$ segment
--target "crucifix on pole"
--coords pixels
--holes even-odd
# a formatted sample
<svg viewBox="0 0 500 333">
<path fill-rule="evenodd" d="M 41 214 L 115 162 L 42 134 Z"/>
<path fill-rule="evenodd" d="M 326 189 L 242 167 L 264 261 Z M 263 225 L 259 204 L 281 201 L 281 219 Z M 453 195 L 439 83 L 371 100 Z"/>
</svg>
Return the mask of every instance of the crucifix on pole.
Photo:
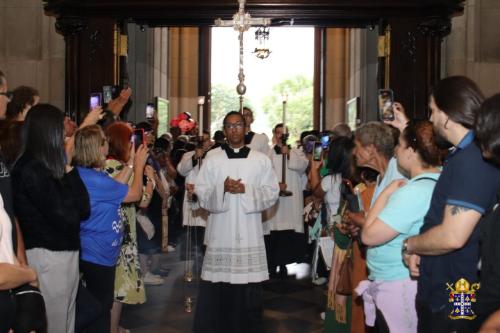
<svg viewBox="0 0 500 333">
<path fill-rule="evenodd" d="M 234 14 L 232 20 L 225 20 L 219 19 L 215 20 L 215 25 L 218 27 L 233 27 L 239 34 L 239 69 L 238 78 L 239 82 L 236 88 L 240 101 L 240 112 L 243 112 L 243 103 L 244 95 L 246 92 L 246 87 L 244 83 L 245 79 L 243 61 L 243 37 L 245 32 L 252 26 L 269 26 L 272 20 L 268 18 L 252 18 L 250 14 L 245 12 L 245 0 L 238 0 L 239 4 L 239 8 L 238 12 Z"/>
</svg>

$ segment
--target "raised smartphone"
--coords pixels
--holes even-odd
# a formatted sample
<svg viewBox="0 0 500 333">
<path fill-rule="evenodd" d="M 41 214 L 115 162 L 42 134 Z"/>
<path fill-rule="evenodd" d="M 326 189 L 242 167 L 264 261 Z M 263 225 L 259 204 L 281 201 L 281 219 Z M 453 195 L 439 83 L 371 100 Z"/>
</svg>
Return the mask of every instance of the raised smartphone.
<svg viewBox="0 0 500 333">
<path fill-rule="evenodd" d="M 383 120 L 390 121 L 394 120 L 394 113 L 393 109 L 394 99 L 394 94 L 392 90 L 390 89 L 380 89 L 378 92 L 378 96 L 379 116 L 380 120 L 385 121 Z"/>
<path fill-rule="evenodd" d="M 144 137 L 144 129 L 140 128 L 142 129 L 135 129 L 133 133 L 133 134 L 132 138 L 136 151 L 138 147 L 145 142 Z"/>
<path fill-rule="evenodd" d="M 321 142 L 316 142 L 314 143 L 313 156 L 313 160 L 317 161 L 321 161 L 322 157 L 323 147 Z"/>
<path fill-rule="evenodd" d="M 95 108 L 99 106 L 102 106 L 102 94 L 100 93 L 91 93 L 89 102 L 90 108 L 91 109 Z"/>
</svg>

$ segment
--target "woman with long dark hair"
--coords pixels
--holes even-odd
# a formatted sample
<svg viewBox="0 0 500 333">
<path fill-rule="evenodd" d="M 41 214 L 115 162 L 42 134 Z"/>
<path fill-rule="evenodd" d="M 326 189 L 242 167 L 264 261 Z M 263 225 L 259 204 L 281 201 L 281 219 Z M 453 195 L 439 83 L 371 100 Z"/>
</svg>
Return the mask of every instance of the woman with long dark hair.
<svg viewBox="0 0 500 333">
<path fill-rule="evenodd" d="M 329 302 L 329 306 L 326 312 L 325 325 L 325 332 L 335 331 L 336 332 L 350 332 L 351 326 L 351 296 L 339 295 L 336 291 L 341 264 L 345 258 L 350 243 L 350 239 L 347 230 L 342 228 L 341 224 L 334 222 L 338 213 L 342 195 L 341 191 L 341 187 L 344 180 L 352 181 L 354 170 L 353 152 L 354 148 L 354 143 L 352 139 L 345 137 L 338 137 L 331 142 L 329 148 L 327 162 L 327 167 L 329 170 L 329 174 L 320 180 L 319 170 L 323 164 L 322 161 L 312 161 L 310 175 L 309 174 L 311 187 L 315 196 L 322 198 L 327 206 L 327 220 L 329 225 L 333 227 L 333 236 L 335 243 L 330 274 L 328 282 Z"/>
<path fill-rule="evenodd" d="M 49 332 L 65 333 L 74 331 L 75 302 L 79 278 L 78 264 L 80 243 L 79 239 L 80 221 L 88 218 L 90 210 L 88 194 L 77 170 L 70 166 L 71 158 L 66 156 L 64 145 L 64 116 L 61 110 L 49 104 L 40 104 L 32 107 L 26 118 L 23 133 L 23 153 L 14 166 L 12 174 L 15 212 L 24 236 L 26 251 L 29 263 L 38 273 L 40 289 L 46 305 Z"/>
</svg>

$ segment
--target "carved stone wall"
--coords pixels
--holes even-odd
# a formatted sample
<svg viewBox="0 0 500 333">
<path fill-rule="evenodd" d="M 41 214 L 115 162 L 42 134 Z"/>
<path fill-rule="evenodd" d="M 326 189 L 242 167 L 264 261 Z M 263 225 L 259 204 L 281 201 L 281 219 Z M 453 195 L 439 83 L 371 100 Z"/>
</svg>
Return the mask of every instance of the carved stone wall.
<svg viewBox="0 0 500 333">
<path fill-rule="evenodd" d="M 500 76 L 500 31 L 497 24 L 500 17 L 500 2 L 497 0 L 467 0 L 464 16 L 453 18 L 452 23 L 452 31 L 449 37 L 445 41 L 443 48 L 444 55 L 443 60 L 444 69 L 443 73 L 445 76 L 454 75 L 465 75 L 476 81 L 487 97 L 500 91 L 500 86 L 497 81 Z"/>
<path fill-rule="evenodd" d="M 6 73 L 10 90 L 20 85 L 27 85 L 36 88 L 40 93 L 41 102 L 47 102 L 53 104 L 62 109 L 64 108 L 65 52 L 64 38 L 57 34 L 54 25 L 55 20 L 44 14 L 42 1 L 32 0 L 0 0 L 0 69 Z"/>
</svg>

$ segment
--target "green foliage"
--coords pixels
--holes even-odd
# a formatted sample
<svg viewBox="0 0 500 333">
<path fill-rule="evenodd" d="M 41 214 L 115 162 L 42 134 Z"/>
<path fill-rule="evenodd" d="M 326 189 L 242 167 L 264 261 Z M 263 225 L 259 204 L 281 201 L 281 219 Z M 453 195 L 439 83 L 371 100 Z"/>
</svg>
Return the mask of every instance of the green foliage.
<svg viewBox="0 0 500 333">
<path fill-rule="evenodd" d="M 269 128 L 271 129 L 277 124 L 282 122 L 283 105 L 282 104 L 282 96 L 283 92 L 287 92 L 288 96 L 287 109 L 287 126 L 290 132 L 290 138 L 288 142 L 293 145 L 300 137 L 301 132 L 312 128 L 313 90 L 313 81 L 303 75 L 298 75 L 294 77 L 286 79 L 273 87 L 271 93 L 263 98 L 263 110 L 268 119 Z M 221 129 L 224 116 L 231 110 L 239 110 L 239 98 L 234 87 L 223 84 L 212 85 L 211 106 L 211 132 Z M 252 108 L 251 101 L 245 99 L 245 105 Z"/>
<path fill-rule="evenodd" d="M 222 130 L 222 121 L 225 115 L 229 112 L 234 110 L 239 111 L 239 96 L 236 91 L 235 87 L 230 87 L 225 84 L 217 84 L 212 86 L 211 95 L 211 131 L 212 135 L 216 130 Z M 245 102 L 244 105 L 252 108 L 250 101 L 245 98 Z"/>
<path fill-rule="evenodd" d="M 302 75 L 298 75 L 285 80 L 273 87 L 272 93 L 264 98 L 263 107 L 265 113 L 268 117 L 270 127 L 272 128 L 277 124 L 282 122 L 283 107 L 282 100 L 282 95 L 285 91 L 288 95 L 286 123 L 290 133 L 289 144 L 295 145 L 295 143 L 300 137 L 300 132 L 312 129 L 313 99 L 313 81 Z"/>
</svg>

